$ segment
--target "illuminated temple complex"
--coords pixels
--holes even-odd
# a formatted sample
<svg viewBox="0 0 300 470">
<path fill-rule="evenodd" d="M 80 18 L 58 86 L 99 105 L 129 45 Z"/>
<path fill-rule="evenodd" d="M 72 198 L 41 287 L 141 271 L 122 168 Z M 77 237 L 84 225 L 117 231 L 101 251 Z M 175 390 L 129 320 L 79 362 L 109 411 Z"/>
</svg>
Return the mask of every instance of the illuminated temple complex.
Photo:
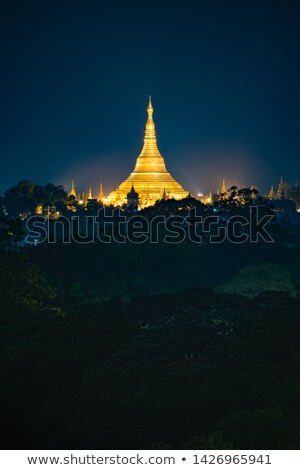
<svg viewBox="0 0 300 470">
<path fill-rule="evenodd" d="M 177 199 L 181 199 L 187 196 L 188 192 L 184 190 L 180 184 L 175 180 L 167 170 L 165 164 L 164 159 L 157 146 L 155 126 L 153 119 L 153 109 L 150 96 L 147 109 L 148 117 L 146 125 L 144 143 L 142 150 L 137 159 L 134 170 L 129 176 L 116 190 L 111 192 L 106 199 L 105 203 L 116 206 L 125 204 L 127 201 L 127 194 L 134 190 L 138 194 L 139 200 L 139 204 L 141 208 L 155 204 L 156 201 L 165 197 Z"/>
<path fill-rule="evenodd" d="M 148 117 L 146 124 L 144 143 L 142 150 L 138 157 L 133 171 L 124 182 L 119 185 L 117 189 L 113 191 L 106 197 L 103 190 L 101 181 L 98 194 L 93 196 L 92 187 L 87 188 L 85 192 L 81 193 L 76 192 L 74 180 L 72 182 L 71 188 L 67 195 L 74 201 L 81 205 L 85 208 L 97 202 L 109 206 L 125 206 L 128 208 L 141 209 L 155 204 L 157 200 L 168 199 L 173 199 L 180 200 L 189 196 L 193 197 L 189 192 L 184 190 L 180 184 L 173 178 L 166 168 L 163 156 L 161 155 L 157 145 L 155 126 L 153 119 L 153 108 L 150 96 L 147 109 Z M 224 201 L 228 199 L 228 191 L 224 177 L 220 188 L 213 196 L 211 189 L 208 195 L 197 193 L 197 199 L 203 203 L 210 205 L 217 201 Z M 282 200 L 286 198 L 285 194 L 289 186 L 281 179 L 276 193 L 272 185 L 270 192 L 264 196 L 270 200 Z M 255 200 L 257 192 L 253 191 L 255 188 L 251 185 L 253 200 Z M 72 211 L 76 211 L 76 206 L 69 205 Z M 241 199 L 241 206 L 243 203 L 243 199 Z M 38 206 L 39 211 L 43 209 Z M 294 188 L 299 188 L 296 184 Z"/>
</svg>

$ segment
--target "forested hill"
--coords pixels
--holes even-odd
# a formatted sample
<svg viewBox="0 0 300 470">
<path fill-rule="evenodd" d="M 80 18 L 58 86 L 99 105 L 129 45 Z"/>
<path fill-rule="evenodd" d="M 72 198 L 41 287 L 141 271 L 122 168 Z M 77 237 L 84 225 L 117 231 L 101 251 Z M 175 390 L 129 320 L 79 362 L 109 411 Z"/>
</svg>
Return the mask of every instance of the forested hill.
<svg viewBox="0 0 300 470">
<path fill-rule="evenodd" d="M 115 297 L 110 300 L 88 304 L 77 298 L 57 291 L 37 266 L 21 254 L 2 252 L 0 265 L 1 321 L 0 339 L 1 347 L 0 369 L 1 373 L 1 419 L 5 432 L 2 443 L 5 448 L 156 448 L 214 448 L 226 449 L 299 448 L 300 440 L 299 400 L 300 386 L 299 362 L 300 306 L 299 296 L 281 292 L 261 294 L 251 299 L 241 296 L 216 293 L 212 290 L 198 287 L 178 293 L 152 296 L 138 296 L 126 303 Z"/>
<path fill-rule="evenodd" d="M 110 299 L 113 295 L 120 295 L 122 299 L 128 300 L 138 295 L 179 292 L 186 288 L 201 286 L 213 288 L 225 292 L 255 295 L 264 291 L 288 291 L 295 294 L 300 286 L 300 244 L 298 240 L 287 241 L 283 238 L 273 244 L 256 244 L 246 243 L 238 246 L 228 242 L 211 245 L 199 245 L 187 242 L 175 245 L 163 243 L 159 244 L 125 245 L 116 243 L 110 244 L 95 243 L 86 245 L 71 244 L 67 245 L 57 245 L 45 244 L 39 247 L 31 248 L 28 252 L 31 260 L 41 268 L 61 296 L 71 298 L 84 303 L 92 303 Z"/>
</svg>

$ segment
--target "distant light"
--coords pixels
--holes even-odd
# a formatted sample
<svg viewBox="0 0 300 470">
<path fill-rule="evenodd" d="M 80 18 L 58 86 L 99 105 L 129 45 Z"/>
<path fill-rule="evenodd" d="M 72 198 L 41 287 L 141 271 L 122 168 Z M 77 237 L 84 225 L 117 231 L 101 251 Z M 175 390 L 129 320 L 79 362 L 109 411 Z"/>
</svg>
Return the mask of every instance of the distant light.
<svg viewBox="0 0 300 470">
<path fill-rule="evenodd" d="M 197 196 L 199 197 L 203 197 L 203 193 L 198 193 Z"/>
</svg>

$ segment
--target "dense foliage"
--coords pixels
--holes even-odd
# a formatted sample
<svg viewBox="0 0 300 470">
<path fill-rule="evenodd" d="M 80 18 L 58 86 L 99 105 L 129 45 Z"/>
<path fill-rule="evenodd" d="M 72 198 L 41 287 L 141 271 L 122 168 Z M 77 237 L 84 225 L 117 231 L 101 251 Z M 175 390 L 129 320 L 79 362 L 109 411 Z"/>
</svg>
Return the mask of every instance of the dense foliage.
<svg viewBox="0 0 300 470">
<path fill-rule="evenodd" d="M 67 200 L 67 194 L 62 186 L 59 186 L 49 183 L 44 186 L 38 185 L 31 181 L 24 180 L 21 181 L 15 186 L 6 191 L 4 197 L 0 199 L 0 215 L 1 213 L 1 209 L 11 218 L 20 217 L 24 218 L 35 212 L 38 206 L 47 207 L 51 207 L 55 205 L 57 211 L 65 207 Z"/>
<path fill-rule="evenodd" d="M 251 243 L 235 244 L 228 241 L 212 245 L 204 236 L 202 244 L 185 240 L 181 244 L 154 243 L 91 243 L 83 244 L 45 243 L 25 249 L 20 247 L 24 225 L 20 219 L 0 217 L 0 395 L 2 427 L 5 431 L 2 441 L 3 448 L 82 448 L 257 449 L 300 448 L 300 373 L 299 369 L 300 299 L 299 293 L 300 259 L 299 227 L 276 219 L 268 228 L 275 243 Z M 188 215 L 191 207 L 196 207 L 200 215 L 220 214 L 220 226 L 233 214 L 246 216 L 255 193 L 233 187 L 225 203 L 222 197 L 211 207 L 189 197 L 182 201 L 164 200 L 142 212 L 150 221 L 157 216 Z M 5 207 L 14 215 L 30 213 L 42 197 L 44 205 L 65 206 L 66 196 L 62 188 L 49 185 L 40 188 L 27 180 L 5 194 Z M 273 211 L 269 204 L 259 199 L 260 216 Z"/>
<path fill-rule="evenodd" d="M 276 245 L 206 245 L 202 247 L 188 243 L 172 246 L 164 244 L 150 245 L 43 245 L 20 253 L 10 249 L 16 228 L 10 222 L 1 225 L 0 276 L 1 327 L 0 386 L 1 420 L 5 432 L 2 441 L 3 448 L 132 448 L 216 448 L 223 449 L 300 448 L 300 377 L 299 366 L 300 302 L 298 291 L 300 249 L 298 241 L 283 229 L 277 227 Z M 247 281 L 251 297 L 237 295 L 239 285 L 247 292 Z M 256 277 L 263 288 L 257 291 Z"/>
</svg>

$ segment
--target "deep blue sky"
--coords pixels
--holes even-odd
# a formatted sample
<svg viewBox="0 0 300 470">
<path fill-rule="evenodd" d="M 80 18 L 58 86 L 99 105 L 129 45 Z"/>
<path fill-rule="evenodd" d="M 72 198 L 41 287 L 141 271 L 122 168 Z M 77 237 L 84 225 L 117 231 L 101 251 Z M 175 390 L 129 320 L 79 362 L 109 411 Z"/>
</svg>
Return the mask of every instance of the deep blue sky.
<svg viewBox="0 0 300 470">
<path fill-rule="evenodd" d="M 73 177 L 81 191 L 91 183 L 96 189 L 101 178 L 106 193 L 113 189 L 131 172 L 142 145 L 148 95 L 152 94 L 159 146 L 169 170 L 185 187 L 193 192 L 215 190 L 224 176 L 229 184 L 247 185 L 256 184 L 264 193 L 271 183 L 277 184 L 281 174 L 289 184 L 300 180 L 299 150 L 300 70 L 300 22 L 299 7 L 296 1 L 228 1 L 198 0 L 146 2 L 130 1 L 17 2 L 10 0 L 0 11 L 0 57 L 1 61 L 0 88 L 0 156 L 1 160 L 0 193 L 22 179 L 29 179 L 41 184 L 49 182 L 68 184 Z"/>
</svg>

